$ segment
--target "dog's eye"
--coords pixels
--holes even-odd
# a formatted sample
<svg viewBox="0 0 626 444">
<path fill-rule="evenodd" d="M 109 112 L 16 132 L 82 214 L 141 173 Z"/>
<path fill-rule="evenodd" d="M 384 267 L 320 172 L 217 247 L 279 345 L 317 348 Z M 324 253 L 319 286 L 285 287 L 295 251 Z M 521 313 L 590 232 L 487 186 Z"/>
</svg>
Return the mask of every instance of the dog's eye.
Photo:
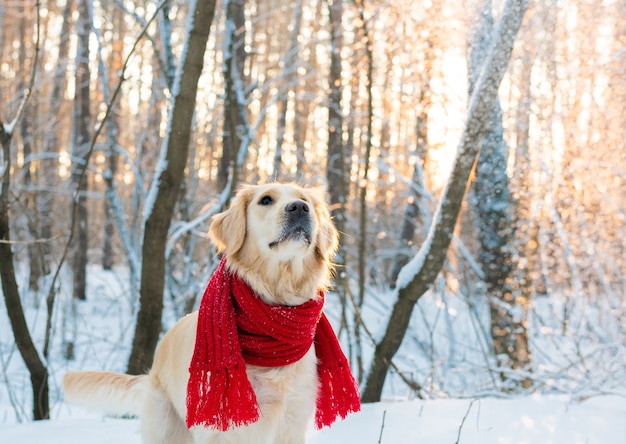
<svg viewBox="0 0 626 444">
<path fill-rule="evenodd" d="M 271 196 L 267 195 L 265 195 L 259 200 L 259 204 L 262 205 L 269 205 L 273 203 L 273 200 Z"/>
</svg>

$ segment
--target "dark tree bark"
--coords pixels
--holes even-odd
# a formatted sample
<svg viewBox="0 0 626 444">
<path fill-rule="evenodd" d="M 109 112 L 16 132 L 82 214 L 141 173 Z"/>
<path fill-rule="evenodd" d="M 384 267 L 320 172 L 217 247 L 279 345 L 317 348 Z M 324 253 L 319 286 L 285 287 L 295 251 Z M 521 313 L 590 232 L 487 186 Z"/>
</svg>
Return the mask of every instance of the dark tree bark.
<svg viewBox="0 0 626 444">
<path fill-rule="evenodd" d="M 0 279 L 6 308 L 18 350 L 29 372 L 33 394 L 33 419 L 38 420 L 49 418 L 49 399 L 48 370 L 40 356 L 31 337 L 24 314 L 16 278 L 11 244 L 10 227 L 10 195 L 12 161 L 10 148 L 13 135 L 12 131 L 18 124 L 34 87 L 39 51 L 39 40 L 40 28 L 39 11 L 37 8 L 37 28 L 35 46 L 35 53 L 33 58 L 30 82 L 13 121 L 6 126 L 0 121 L 0 224 Z"/>
<path fill-rule="evenodd" d="M 343 118 L 341 110 L 342 81 L 341 76 L 341 56 L 340 52 L 342 43 L 342 0 L 332 0 L 329 5 L 330 11 L 331 45 L 331 60 L 329 76 L 328 118 L 328 151 L 326 172 L 328 183 L 331 211 L 340 234 L 345 232 L 345 209 L 347 189 L 346 169 L 344 151 L 344 145 L 342 140 Z"/>
<path fill-rule="evenodd" d="M 237 97 L 237 90 L 243 93 L 244 83 L 244 65 L 246 56 L 244 44 L 245 40 L 245 17 L 244 12 L 245 0 L 226 0 L 227 27 L 225 31 L 228 44 L 228 49 L 225 54 L 223 67 L 224 71 L 225 91 L 224 116 L 222 146 L 222 155 L 218 164 L 217 185 L 219 190 L 224 189 L 227 183 L 229 174 L 232 167 L 236 179 L 236 159 L 246 126 L 242 113 L 246 113 Z"/>
<path fill-rule="evenodd" d="M 367 228 L 368 212 L 366 196 L 369 179 L 370 160 L 372 148 L 372 131 L 374 118 L 372 89 L 374 84 L 373 73 L 374 64 L 372 35 L 370 31 L 369 20 L 365 18 L 363 0 L 359 4 L 359 10 L 362 36 L 364 40 L 367 65 L 366 89 L 367 93 L 367 118 L 365 140 L 365 152 L 363 158 L 363 167 L 362 180 L 359 186 L 359 226 L 358 255 L 358 293 L 356 302 L 360 314 L 365 298 L 366 274 L 367 248 Z M 361 325 L 357 315 L 354 325 L 354 330 L 356 354 L 357 379 L 361 383 L 364 374 L 361 337 L 360 333 Z"/>
<path fill-rule="evenodd" d="M 343 125 L 344 121 L 341 108 L 342 85 L 341 48 L 343 44 L 342 31 L 343 0 L 330 0 L 329 5 L 331 57 L 328 84 L 328 140 L 326 173 L 331 213 L 339 234 L 339 248 L 335 261 L 339 270 L 335 277 L 335 285 L 337 293 L 342 305 L 341 329 L 347 328 L 346 303 L 347 275 L 345 271 L 346 257 L 346 205 L 349 192 L 347 174 L 349 170 L 343 140 Z"/>
<path fill-rule="evenodd" d="M 113 249 L 115 229 L 115 217 L 113 213 L 112 202 L 107 196 L 104 202 L 104 213 L 105 217 L 104 226 L 104 233 L 102 253 L 102 266 L 104 270 L 111 270 L 115 262 L 114 247 Z M 107 153 L 107 163 L 108 165 L 104 179 L 108 189 L 112 188 L 117 171 L 118 156 L 115 150 L 115 140 L 109 142 L 109 149 Z M 111 119 L 116 119 L 112 115 Z"/>
<path fill-rule="evenodd" d="M 104 231 L 102 255 L 102 266 L 104 270 L 111 270 L 115 262 L 114 249 L 113 247 L 116 222 L 113 207 L 113 203 L 111 197 L 115 179 L 117 174 L 118 156 L 116 149 L 117 145 L 117 138 L 119 131 L 119 101 L 113 103 L 108 123 L 109 129 L 107 152 L 107 169 L 104 175 L 104 178 L 107 189 L 104 202 Z M 124 16 L 120 8 L 114 7 L 112 12 L 114 25 L 113 28 L 116 34 L 112 52 L 109 72 L 114 73 L 122 72 L 123 66 L 123 36 L 125 31 Z"/>
<path fill-rule="evenodd" d="M 73 263 L 73 295 L 75 299 L 86 300 L 86 276 L 88 241 L 88 220 L 87 197 L 88 184 L 87 165 L 90 142 L 90 126 L 91 122 L 90 101 L 89 39 L 91 28 L 91 23 L 89 7 L 89 0 L 79 0 L 78 9 L 79 14 L 78 23 L 77 66 L 75 82 L 74 117 L 73 127 L 74 137 L 72 148 L 72 181 L 74 185 L 76 205 L 73 205 L 74 211 L 75 225 Z"/>
<path fill-rule="evenodd" d="M 399 348 L 406 333 L 414 306 L 419 299 L 431 286 L 443 266 L 471 172 L 476 161 L 485 130 L 490 119 L 500 83 L 506 70 L 515 39 L 527 6 L 527 0 L 508 0 L 504 7 L 497 34 L 494 38 L 490 52 L 485 62 L 470 102 L 467 119 L 451 174 L 443 193 L 426 240 L 417 254 L 401 271 L 396 284 L 397 299 L 388 322 L 386 331 L 381 341 L 376 346 L 374 356 L 362 395 L 362 402 L 375 402 L 380 400 L 387 372 L 393 357 Z"/>
<path fill-rule="evenodd" d="M 0 276 L 7 312 L 18 349 L 30 374 L 31 384 L 33 391 L 33 419 L 38 420 L 49 418 L 48 371 L 39 354 L 32 340 L 25 318 L 15 274 L 11 244 L 9 212 L 11 157 L 10 149 L 12 133 L 6 132 L 4 124 L 0 121 L 0 142 L 3 154 L 0 160 L 0 172 L 3 172 L 0 193 Z"/>
<path fill-rule="evenodd" d="M 131 352 L 128 364 L 128 374 L 140 374 L 146 371 L 151 365 L 161 329 L 161 319 L 163 307 L 165 264 L 165 249 L 169 227 L 184 176 L 190 142 L 192 118 L 194 113 L 198 81 L 202 71 L 205 50 L 215 11 L 215 0 L 198 0 L 194 8 L 189 11 L 193 18 L 186 32 L 185 46 L 180 64 L 178 88 L 173 91 L 173 104 L 169 119 L 169 131 L 163 143 L 165 167 L 156 173 L 156 196 L 151 210 L 146 215 L 142 252 L 142 263 L 140 293 L 140 305 Z"/>
<path fill-rule="evenodd" d="M 22 155 L 24 162 L 22 177 L 25 191 L 20 193 L 23 200 L 22 205 L 28 209 L 26 222 L 29 234 L 35 240 L 27 246 L 29 269 L 29 289 L 37 292 L 39 288 L 39 279 L 43 273 L 41 247 L 38 241 L 37 227 L 38 213 L 32 189 L 32 184 L 37 181 L 37 177 L 32 175 L 37 171 L 31 171 L 31 161 L 33 153 L 33 124 L 35 117 L 31 104 L 27 103 L 24 108 L 24 112 L 19 125 L 21 139 Z M 21 19 L 19 23 L 19 34 L 18 39 L 21 43 L 18 54 L 18 72 L 27 73 L 27 53 L 26 49 L 30 43 L 30 30 L 32 25 L 29 13 L 21 3 L 18 8 Z M 26 86 L 26 75 L 18 80 L 19 90 L 24 91 Z"/>
<path fill-rule="evenodd" d="M 42 246 L 44 257 L 44 273 L 48 274 L 50 270 L 50 258 L 53 230 L 55 194 L 52 190 L 58 185 L 58 155 L 60 150 L 59 133 L 59 127 L 60 117 L 58 113 L 63 102 L 63 96 L 67 83 L 67 72 L 71 18 L 74 0 L 67 0 L 63 12 L 63 19 L 57 60 L 55 66 L 52 90 L 49 100 L 49 111 L 43 150 L 45 156 L 41 162 L 42 167 L 40 172 L 44 190 L 39 194 L 37 199 L 40 216 L 40 236 L 43 242 Z"/>
</svg>

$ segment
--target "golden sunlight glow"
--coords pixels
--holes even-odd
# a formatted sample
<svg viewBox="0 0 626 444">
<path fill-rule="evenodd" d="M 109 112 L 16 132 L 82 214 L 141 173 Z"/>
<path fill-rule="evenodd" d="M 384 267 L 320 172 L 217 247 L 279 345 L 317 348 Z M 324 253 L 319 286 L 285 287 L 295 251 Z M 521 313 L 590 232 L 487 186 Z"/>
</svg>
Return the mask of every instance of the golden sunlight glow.
<svg viewBox="0 0 626 444">
<path fill-rule="evenodd" d="M 64 178 L 69 178 L 71 171 L 71 157 L 67 151 L 61 151 L 59 155 L 59 177 Z"/>
<path fill-rule="evenodd" d="M 433 100 L 428 117 L 429 162 L 434 164 L 431 170 L 432 174 L 430 178 L 434 189 L 441 189 L 447 182 L 457 150 L 461 134 L 465 125 L 467 102 L 467 85 L 466 62 L 464 56 L 454 49 L 443 53 L 441 73 L 444 75 L 431 79 L 431 86 L 433 93 Z"/>
</svg>

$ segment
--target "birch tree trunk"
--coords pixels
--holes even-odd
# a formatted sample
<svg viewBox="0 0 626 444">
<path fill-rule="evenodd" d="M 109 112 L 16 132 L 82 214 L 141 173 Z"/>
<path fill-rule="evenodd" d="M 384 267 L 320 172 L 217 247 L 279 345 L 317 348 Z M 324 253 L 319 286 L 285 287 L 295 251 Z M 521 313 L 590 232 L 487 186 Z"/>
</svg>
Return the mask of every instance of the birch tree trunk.
<svg viewBox="0 0 626 444">
<path fill-rule="evenodd" d="M 387 372 L 393 357 L 399 348 L 406 333 L 414 306 L 419 299 L 432 285 L 436 277 L 443 266 L 471 172 L 478 156 L 480 145 L 488 123 L 491 117 L 499 86 L 506 70 L 515 39 L 527 7 L 527 0 L 508 0 L 504 6 L 501 19 L 489 53 L 485 60 L 468 108 L 468 115 L 452 170 L 433 219 L 430 230 L 424 243 L 416 255 L 400 272 L 396 285 L 397 300 L 392 310 L 384 336 L 375 348 L 375 352 L 362 396 L 362 402 L 375 402 L 380 400 Z"/>
<path fill-rule="evenodd" d="M 165 250 L 168 232 L 183 179 L 189 148 L 192 118 L 194 113 L 198 81 L 202 71 L 206 46 L 215 11 L 215 0 L 198 0 L 190 5 L 189 17 L 184 45 L 173 89 L 173 104 L 168 121 L 168 132 L 163 142 L 161 158 L 157 169 L 147 205 L 142 251 L 142 262 L 140 292 L 140 305 L 127 372 L 131 374 L 140 374 L 146 371 L 151 365 L 161 329 L 165 278 Z"/>
<path fill-rule="evenodd" d="M 485 275 L 484 281 L 490 306 L 491 319 L 490 323 L 493 348 L 498 366 L 520 369 L 529 366 L 530 360 L 526 323 L 527 301 L 514 287 L 514 277 L 511 253 L 511 245 L 515 235 L 515 228 L 512 218 L 512 203 L 507 170 L 507 146 L 505 142 L 500 101 L 496 98 L 491 114 L 491 119 L 483 137 L 476 169 L 476 179 L 474 187 L 474 204 L 477 216 L 475 229 L 478 234 L 479 247 L 478 260 Z M 484 0 L 470 16 L 473 24 L 470 29 L 468 56 L 470 95 L 473 90 L 484 57 L 489 47 L 493 27 L 492 4 L 491 0 Z M 527 387 L 531 381 L 525 379 L 522 384 Z"/>
</svg>

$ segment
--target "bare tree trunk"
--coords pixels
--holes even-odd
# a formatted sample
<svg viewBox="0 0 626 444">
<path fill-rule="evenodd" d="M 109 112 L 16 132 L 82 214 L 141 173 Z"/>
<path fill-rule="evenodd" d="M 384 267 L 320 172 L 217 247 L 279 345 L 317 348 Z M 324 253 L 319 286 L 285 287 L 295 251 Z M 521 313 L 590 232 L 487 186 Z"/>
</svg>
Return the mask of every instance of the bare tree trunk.
<svg viewBox="0 0 626 444">
<path fill-rule="evenodd" d="M 19 122 L 25 107 L 28 102 L 34 86 L 39 53 L 40 27 L 39 8 L 36 9 L 37 21 L 35 49 L 32 65 L 30 82 L 13 121 L 6 125 L 0 120 L 0 267 L 0 279 L 8 317 L 10 321 L 15 341 L 21 356 L 29 372 L 33 394 L 33 419 L 38 420 L 49 418 L 49 399 L 48 370 L 40 356 L 30 334 L 24 314 L 16 278 L 11 245 L 10 226 L 10 215 L 9 210 L 12 163 L 10 147 L 13 135 L 12 131 Z"/>
<path fill-rule="evenodd" d="M 105 184 L 107 188 L 104 201 L 104 233 L 102 255 L 102 266 L 104 270 L 111 270 L 115 262 L 114 251 L 113 247 L 116 222 L 112 200 L 113 186 L 117 173 L 118 156 L 117 151 L 117 142 L 119 130 L 119 101 L 112 104 L 113 108 L 108 121 L 109 129 L 107 153 L 107 169 L 104 175 Z M 113 49 L 111 54 L 110 73 L 116 73 L 121 72 L 123 68 L 123 59 L 124 16 L 120 8 L 114 7 L 112 11 L 114 25 L 113 29 L 116 34 L 116 41 L 113 45 Z"/>
<path fill-rule="evenodd" d="M 367 98 L 367 116 L 365 150 L 363 158 L 363 172 L 359 187 L 359 229 L 358 254 L 358 293 L 356 303 L 360 313 L 365 299 L 366 274 L 367 244 L 367 225 L 368 213 L 366 196 L 369 180 L 370 159 L 372 148 L 372 132 L 374 115 L 373 106 L 373 47 L 372 36 L 369 21 L 365 16 L 363 0 L 360 1 L 359 8 L 360 19 L 362 26 L 361 31 L 364 39 L 367 64 L 366 84 Z M 361 336 L 361 324 L 359 320 L 359 314 L 355 314 L 354 331 L 354 336 L 357 371 L 357 378 L 360 383 L 364 376 Z"/>
<path fill-rule="evenodd" d="M 78 6 L 79 17 L 78 23 L 77 65 L 75 83 L 74 120 L 73 124 L 74 140 L 72 146 L 72 181 L 75 187 L 75 198 L 77 203 L 74 216 L 76 221 L 75 226 L 76 231 L 75 235 L 76 243 L 74 249 L 72 269 L 74 274 L 73 293 L 75 299 L 86 300 L 86 276 L 88 241 L 88 215 L 86 194 L 88 189 L 87 160 L 90 142 L 90 124 L 91 120 L 90 103 L 89 39 L 91 27 L 89 0 L 80 0 Z"/>
<path fill-rule="evenodd" d="M 162 157 L 155 173 L 155 179 L 147 205 L 142 252 L 142 263 L 140 297 L 140 305 L 131 352 L 128 364 L 128 373 L 137 374 L 145 372 L 151 365 L 161 329 L 161 318 L 163 309 L 165 261 L 165 249 L 168 231 L 184 175 L 190 143 L 192 118 L 194 113 L 198 81 L 202 71 L 205 50 L 215 11 L 215 0 L 198 0 L 190 10 L 190 20 L 186 31 L 185 46 L 177 74 L 178 82 L 173 83 L 179 86 L 173 90 L 173 104 L 169 118 L 169 131 L 163 142 Z"/>
<path fill-rule="evenodd" d="M 0 121 L 0 142 L 3 154 L 0 164 L 0 172 L 2 172 L 2 183 L 0 191 L 0 277 L 8 316 L 10 320 L 17 347 L 29 371 L 33 393 L 33 416 L 35 420 L 49 419 L 48 371 L 40 356 L 31 338 L 25 317 L 16 280 L 11 245 L 9 213 L 10 179 L 11 164 L 10 149 L 12 134 L 5 131 L 5 125 Z"/>
<path fill-rule="evenodd" d="M 29 234 L 34 241 L 27 246 L 29 267 L 29 289 L 37 292 L 39 288 L 39 280 L 43 274 L 43 256 L 41 248 L 41 244 L 38 240 L 37 222 L 39 213 L 35 201 L 35 195 L 32 189 L 32 185 L 37 179 L 31 171 L 31 161 L 33 154 L 33 128 L 35 117 L 31 102 L 25 105 L 24 112 L 19 125 L 21 138 L 22 154 L 24 160 L 23 175 L 25 192 L 21 194 L 24 199 L 23 206 L 28 209 L 26 222 Z M 21 43 L 18 54 L 18 72 L 24 75 L 19 81 L 19 90 L 24 91 L 26 86 L 27 58 L 26 49 L 31 42 L 30 31 L 32 24 L 29 17 L 30 13 L 24 9 L 24 5 L 19 5 L 18 10 L 21 17 L 19 25 L 19 39 Z"/>
<path fill-rule="evenodd" d="M 297 84 L 295 98 L 294 137 L 296 148 L 297 164 L 296 181 L 305 177 L 307 172 L 311 170 L 311 166 L 307 164 L 306 147 L 307 136 L 309 132 L 310 121 L 311 99 L 312 92 L 317 89 L 315 78 L 309 72 L 302 74 L 296 70 Z M 304 65 L 310 68 L 310 72 L 316 72 L 318 68 L 317 54 L 315 50 L 309 50 L 307 59 L 306 57 L 307 52 L 302 48 Z M 318 17 L 322 14 L 323 1 L 318 1 L 315 5 L 315 16 Z"/>
<path fill-rule="evenodd" d="M 226 0 L 226 38 L 228 47 L 225 51 L 223 67 L 225 86 L 225 105 L 222 145 L 222 154 L 219 164 L 217 178 L 217 184 L 219 191 L 226 187 L 231 167 L 236 179 L 236 157 L 246 128 L 242 114 L 246 111 L 241 108 L 236 89 L 243 89 L 244 85 L 245 41 L 245 19 L 244 12 L 245 0 Z"/>
<path fill-rule="evenodd" d="M 58 156 L 60 149 L 59 136 L 59 127 L 60 117 L 58 113 L 63 102 L 63 97 L 67 82 L 67 72 L 71 15 L 73 8 L 74 0 L 67 0 L 63 12 L 60 41 L 52 84 L 52 90 L 49 100 L 49 112 L 43 148 L 44 157 L 42 160 L 41 177 L 44 189 L 37 198 L 40 215 L 40 236 L 43 241 L 42 245 L 44 257 L 44 273 L 48 274 L 50 270 L 50 253 L 53 234 L 53 213 L 55 194 L 52 190 L 58 185 Z"/>
<path fill-rule="evenodd" d="M 507 171 L 507 154 L 508 148 L 504 140 L 500 101 L 496 98 L 492 112 L 491 119 L 483 137 L 476 169 L 475 193 L 474 206 L 477 211 L 476 229 L 479 243 L 478 261 L 485 275 L 484 281 L 490 305 L 491 321 L 491 333 L 494 350 L 498 365 L 518 369 L 527 367 L 530 363 L 530 357 L 526 325 L 526 316 L 519 316 L 518 312 L 526 313 L 527 307 L 513 283 L 514 279 L 511 250 L 515 227 L 511 217 L 512 204 Z M 473 24 L 470 33 L 468 53 L 470 95 L 478 76 L 482 62 L 489 48 L 493 26 L 492 5 L 491 0 L 484 0 L 470 17 Z M 523 385 L 528 386 L 531 382 L 524 378 Z"/>
<path fill-rule="evenodd" d="M 170 14 L 172 2 L 164 2 L 158 13 L 158 21 L 161 40 L 163 47 L 163 70 L 168 88 L 171 92 L 176 72 L 176 61 L 173 53 L 171 37 L 172 35 L 172 24 L 170 18 Z"/>
<path fill-rule="evenodd" d="M 336 290 L 342 305 L 341 328 L 347 328 L 346 306 L 347 274 L 345 270 L 346 260 L 346 206 L 348 195 L 347 175 L 349 171 L 346 164 L 345 147 L 342 139 L 343 129 L 343 116 L 341 107 L 342 85 L 341 53 L 342 41 L 342 26 L 343 0 L 331 0 L 329 3 L 331 56 L 329 77 L 328 118 L 328 141 L 326 174 L 328 185 L 331 213 L 340 236 L 339 250 L 335 260 L 339 270 L 335 278 Z"/>
<path fill-rule="evenodd" d="M 396 286 L 397 299 L 388 322 L 386 331 L 381 341 L 376 346 L 374 356 L 362 395 L 362 402 L 375 402 L 380 400 L 387 372 L 393 357 L 399 348 L 406 333 L 414 306 L 419 299 L 431 286 L 443 265 L 456 223 L 470 175 L 476 161 L 482 139 L 491 116 L 500 83 L 506 70 L 515 39 L 527 6 L 527 0 L 508 0 L 504 7 L 498 30 L 471 99 L 467 119 L 451 174 L 443 193 L 426 240 L 415 257 L 400 272 Z"/>
<path fill-rule="evenodd" d="M 326 172 L 328 184 L 332 214 L 340 234 L 344 233 L 345 223 L 345 210 L 347 187 L 344 147 L 342 139 L 343 127 L 343 117 L 341 107 L 342 84 L 341 69 L 342 23 L 342 0 L 333 0 L 329 2 L 330 14 L 331 40 L 331 60 L 329 77 L 328 118 L 328 151 Z M 342 256 L 338 260 L 343 261 Z"/>
<path fill-rule="evenodd" d="M 520 95 L 515 118 L 516 125 L 515 163 L 516 167 L 513 178 L 513 184 L 518 193 L 514 208 L 515 212 L 515 222 L 518 248 L 526 251 L 520 255 L 518 268 L 521 296 L 530 301 L 533 294 L 532 286 L 533 280 L 532 275 L 537 270 L 535 262 L 538 256 L 538 225 L 532 218 L 531 203 L 532 195 L 530 189 L 531 184 L 530 175 L 531 165 L 529 147 L 530 106 L 532 98 L 531 87 L 531 76 L 532 60 L 529 37 L 523 39 L 525 43 L 522 56 L 521 71 L 517 75 Z"/>
<path fill-rule="evenodd" d="M 530 357 L 526 324 L 527 301 L 514 286 L 514 272 L 511 254 L 511 242 L 514 236 L 514 226 L 511 216 L 511 199 L 506 168 L 506 145 L 503 140 L 501 111 L 497 101 L 489 128 L 484 137 L 476 170 L 475 193 L 475 207 L 477 211 L 476 227 L 478 235 L 479 246 L 478 261 L 485 275 L 484 281 L 490 305 L 491 323 L 491 334 L 494 351 L 498 365 L 518 369 L 526 368 L 530 363 Z M 524 387 L 528 387 L 531 381 L 525 378 L 521 382 Z M 509 378 L 502 373 L 503 380 Z"/>
<path fill-rule="evenodd" d="M 107 194 L 104 203 L 104 213 L 105 217 L 104 226 L 104 233 L 102 253 L 102 266 L 104 270 L 111 270 L 115 262 L 113 245 L 114 241 L 115 227 L 115 217 L 112 203 Z M 109 141 L 109 148 L 107 154 L 107 168 L 105 176 L 105 183 L 107 188 L 111 188 L 117 172 L 118 155 L 115 151 L 115 140 Z M 116 116 L 111 116 L 112 120 L 116 120 Z"/>
<path fill-rule="evenodd" d="M 273 165 L 273 180 L 281 180 L 282 174 L 281 170 L 282 164 L 282 150 L 286 128 L 286 118 L 289 101 L 290 92 L 295 89 L 295 81 L 297 77 L 297 71 L 299 59 L 299 51 L 298 38 L 300 31 L 302 20 L 302 0 L 296 0 L 294 7 L 294 23 L 289 40 L 289 44 L 286 53 L 283 57 L 282 64 L 284 75 L 284 81 L 286 85 L 284 89 L 283 96 L 279 102 L 278 106 L 279 112 L 277 130 L 277 139 Z"/>
<path fill-rule="evenodd" d="M 33 241 L 28 245 L 29 279 L 29 289 L 37 293 L 39 290 L 39 283 L 40 279 L 45 273 L 46 268 L 44 251 L 38 235 L 38 223 L 40 218 L 40 214 L 36 204 L 36 196 L 32 188 L 32 184 L 38 182 L 38 171 L 42 170 L 37 168 L 34 178 L 31 172 L 31 161 L 33 154 L 32 126 L 28 118 L 23 118 L 20 124 L 20 132 L 22 140 L 23 154 L 25 161 L 23 169 L 24 185 L 26 189 L 25 198 L 26 198 L 25 207 L 29 209 L 26 221 L 29 233 Z M 25 114 L 34 117 L 31 106 L 27 105 L 25 109 Z"/>
</svg>

